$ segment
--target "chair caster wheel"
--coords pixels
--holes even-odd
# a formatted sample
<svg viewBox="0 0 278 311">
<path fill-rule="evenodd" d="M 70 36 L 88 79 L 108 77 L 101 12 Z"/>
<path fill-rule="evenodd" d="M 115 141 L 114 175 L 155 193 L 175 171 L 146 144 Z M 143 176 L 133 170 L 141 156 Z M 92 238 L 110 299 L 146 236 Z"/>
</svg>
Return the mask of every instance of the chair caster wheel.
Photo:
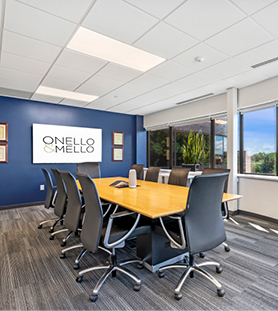
<svg viewBox="0 0 278 311">
<path fill-rule="evenodd" d="M 49 231 L 49 233 L 53 233 L 54 231 L 54 229 L 52 227 Z"/>
<path fill-rule="evenodd" d="M 55 237 L 51 235 L 49 238 L 51 240 L 55 239 L 53 238 Z"/>
<path fill-rule="evenodd" d="M 180 293 L 175 293 L 174 297 L 176 300 L 180 300 L 182 298 L 182 294 Z"/>
<path fill-rule="evenodd" d="M 216 266 L 216 271 L 218 274 L 222 273 L 222 269 L 223 270 L 221 266 L 217 267 Z"/>
<path fill-rule="evenodd" d="M 38 229 L 41 229 L 42 227 L 41 223 L 38 227 Z"/>
<path fill-rule="evenodd" d="M 163 278 L 165 275 L 166 274 L 162 271 L 159 271 L 158 274 L 159 278 Z"/>
<path fill-rule="evenodd" d="M 219 297 L 223 297 L 225 295 L 225 291 L 222 289 L 217 289 L 217 294 Z"/>
<path fill-rule="evenodd" d="M 66 243 L 64 240 L 61 244 L 62 248 L 63 247 L 67 244 Z"/>
<path fill-rule="evenodd" d="M 199 255 L 200 258 L 204 258 L 205 256 L 206 255 L 202 252 L 200 252 Z"/>
<path fill-rule="evenodd" d="M 79 276 L 76 278 L 76 282 L 81 283 L 83 280 L 83 276 Z"/>
<path fill-rule="evenodd" d="M 226 246 L 224 248 L 226 252 L 229 252 L 230 251 L 230 247 Z"/>
<path fill-rule="evenodd" d="M 65 253 L 61 253 L 60 256 L 61 259 L 64 259 L 66 257 Z"/>
<path fill-rule="evenodd" d="M 143 269 L 144 268 L 143 261 L 142 263 L 138 263 L 137 268 L 138 269 Z"/>
<path fill-rule="evenodd" d="M 91 300 L 89 301 L 96 302 L 98 298 L 98 295 L 90 295 L 89 299 Z"/>
<path fill-rule="evenodd" d="M 73 267 L 74 270 L 78 270 L 80 268 L 79 265 L 80 264 L 75 264 Z"/>
<path fill-rule="evenodd" d="M 134 284 L 133 290 L 136 291 L 140 291 L 141 287 L 141 284 L 136 284 L 135 286 Z"/>
</svg>

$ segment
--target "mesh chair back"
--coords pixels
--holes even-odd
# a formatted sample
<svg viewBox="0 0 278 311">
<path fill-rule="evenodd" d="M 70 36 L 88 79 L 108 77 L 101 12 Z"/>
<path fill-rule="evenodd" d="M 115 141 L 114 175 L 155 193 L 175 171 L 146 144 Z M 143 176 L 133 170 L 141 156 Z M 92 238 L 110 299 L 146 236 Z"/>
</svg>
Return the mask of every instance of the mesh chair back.
<svg viewBox="0 0 278 311">
<path fill-rule="evenodd" d="M 175 167 L 171 170 L 168 182 L 168 184 L 176 185 L 181 186 L 186 186 L 187 182 L 188 172 L 189 174 L 190 168 L 176 167 Z"/>
<path fill-rule="evenodd" d="M 82 228 L 81 236 L 81 240 L 84 247 L 88 250 L 94 253 L 97 251 L 100 239 L 103 222 L 103 212 L 99 196 L 94 182 L 88 175 L 80 173 L 75 173 L 81 185 L 85 203 L 86 209 L 85 217 Z"/>
<path fill-rule="evenodd" d="M 147 171 L 145 179 L 146 181 L 157 182 L 158 180 L 159 173 L 160 171 L 160 167 L 149 167 Z"/>
<path fill-rule="evenodd" d="M 44 205 L 47 209 L 51 207 L 53 207 L 52 202 L 54 194 L 54 192 L 53 183 L 50 175 L 48 171 L 44 168 L 42 168 L 43 173 L 45 177 L 46 183 L 46 191 L 47 189 L 46 197 Z"/>
<path fill-rule="evenodd" d="M 77 166 L 77 172 L 83 173 L 88 175 L 92 178 L 100 178 L 101 176 L 99 164 L 95 162 L 85 162 L 83 163 L 78 163 Z"/>
<path fill-rule="evenodd" d="M 230 169 L 213 168 L 204 168 L 202 175 L 210 175 L 215 174 L 226 173 L 226 172 L 230 173 Z M 228 184 L 228 179 L 230 178 L 227 178 L 225 185 L 224 192 L 227 192 Z"/>
<path fill-rule="evenodd" d="M 74 232 L 78 230 L 82 204 L 82 201 L 79 189 L 75 178 L 70 172 L 66 171 L 60 171 L 60 174 L 65 184 L 67 192 L 68 198 L 67 209 L 64 220 L 65 227 L 70 230 Z"/>
<path fill-rule="evenodd" d="M 226 236 L 221 211 L 221 206 L 225 182 L 228 177 L 228 173 L 223 173 L 221 174 L 196 176 L 193 180 L 190 187 L 188 196 L 187 205 L 185 212 L 185 222 L 186 238 L 189 254 L 193 255 L 197 253 L 208 251 L 216 247 L 226 240 Z"/>
<path fill-rule="evenodd" d="M 54 176 L 56 183 L 57 188 L 57 192 L 54 209 L 54 213 L 59 217 L 61 217 L 65 214 L 66 210 L 67 202 L 67 194 L 64 182 L 63 181 L 59 171 L 55 168 L 51 168 L 51 170 Z"/>
<path fill-rule="evenodd" d="M 131 169 L 135 169 L 136 171 L 137 178 L 138 180 L 142 180 L 143 170 L 143 169 L 145 165 L 135 164 L 133 165 L 132 165 Z"/>
</svg>

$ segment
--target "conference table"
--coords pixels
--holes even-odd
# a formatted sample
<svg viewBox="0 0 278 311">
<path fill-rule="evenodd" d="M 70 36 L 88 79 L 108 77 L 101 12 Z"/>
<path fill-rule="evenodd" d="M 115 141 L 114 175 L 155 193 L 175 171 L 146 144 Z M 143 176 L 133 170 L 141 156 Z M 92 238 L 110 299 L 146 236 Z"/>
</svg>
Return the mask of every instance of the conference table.
<svg viewBox="0 0 278 311">
<path fill-rule="evenodd" d="M 158 183 L 141 180 L 137 180 L 137 188 L 132 188 L 126 187 L 120 189 L 110 185 L 116 181 L 124 181 L 128 182 L 128 178 L 120 177 L 111 177 L 107 178 L 97 178 L 93 179 L 97 188 L 100 198 L 128 209 L 141 214 L 152 226 L 158 223 L 158 218 L 171 215 L 185 211 L 189 188 L 180 186 Z M 170 247 L 170 242 L 165 236 L 158 234 L 152 230 L 148 236 L 139 236 L 137 239 L 137 253 L 138 257 L 143 258 L 145 262 L 144 264 L 150 271 L 155 272 L 160 266 L 178 261 L 184 258 L 186 251 L 175 249 Z M 223 193 L 223 203 L 241 198 L 243 196 L 233 194 Z"/>
</svg>

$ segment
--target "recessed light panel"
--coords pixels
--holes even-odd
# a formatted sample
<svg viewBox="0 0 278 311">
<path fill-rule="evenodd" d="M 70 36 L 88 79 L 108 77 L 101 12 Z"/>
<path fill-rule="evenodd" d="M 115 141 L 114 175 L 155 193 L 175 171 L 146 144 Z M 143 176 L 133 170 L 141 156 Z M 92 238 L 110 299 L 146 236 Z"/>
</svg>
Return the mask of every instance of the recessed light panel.
<svg viewBox="0 0 278 311">
<path fill-rule="evenodd" d="M 98 98 L 98 96 L 96 96 L 85 94 L 68 91 L 64 90 L 47 87 L 43 86 L 39 86 L 39 87 L 36 92 L 37 94 L 41 94 L 51 96 L 57 97 L 70 99 L 87 102 L 88 103 Z"/>
<path fill-rule="evenodd" d="M 68 45 L 67 48 L 103 59 L 144 72 L 165 61 L 165 59 L 121 42 L 87 29 L 82 27 L 80 27 Z"/>
</svg>

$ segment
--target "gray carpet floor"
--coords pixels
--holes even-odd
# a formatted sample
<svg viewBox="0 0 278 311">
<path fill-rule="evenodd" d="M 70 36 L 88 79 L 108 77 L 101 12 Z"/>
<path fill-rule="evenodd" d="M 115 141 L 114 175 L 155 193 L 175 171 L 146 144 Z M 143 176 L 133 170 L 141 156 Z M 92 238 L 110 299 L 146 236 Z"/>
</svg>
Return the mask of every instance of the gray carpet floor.
<svg viewBox="0 0 278 311">
<path fill-rule="evenodd" d="M 222 285 L 226 293 L 223 298 L 218 297 L 214 285 L 196 273 L 194 279 L 188 279 L 182 289 L 183 298 L 179 301 L 174 300 L 173 291 L 183 270 L 177 269 L 167 271 L 165 277 L 161 279 L 146 269 L 138 270 L 135 266 L 129 265 L 128 269 L 138 275 L 142 281 L 142 287 L 140 292 L 133 292 L 133 282 L 123 274 L 118 273 L 116 278 L 109 277 L 101 289 L 97 302 L 93 303 L 88 298 L 103 270 L 92 272 L 85 275 L 82 283 L 77 283 L 75 279 L 78 272 L 71 267 L 80 249 L 72 250 L 63 261 L 59 257 L 61 249 L 60 243 L 65 234 L 58 235 L 53 241 L 49 240 L 49 227 L 37 228 L 39 221 L 54 217 L 53 210 L 47 210 L 42 206 L 0 211 L 0 251 L 1 257 L 0 280 L 0 310 L 7 310 L 278 310 L 278 224 L 242 215 L 233 216 L 225 225 L 230 252 L 225 252 L 223 247 L 219 246 L 214 250 L 206 253 L 206 257 L 202 259 L 197 257 L 195 261 L 214 260 L 220 262 L 223 268 L 222 274 L 217 274 L 213 268 L 207 268 L 208 272 L 215 276 Z M 81 268 L 90 267 L 106 260 L 106 254 L 100 250 L 96 255 L 90 253 L 86 254 L 81 262 Z M 120 250 L 119 259 L 126 259 L 136 252 L 134 243 L 129 243 L 124 250 Z M 72 237 L 68 242 L 67 247 L 79 242 L 79 237 Z"/>
</svg>

